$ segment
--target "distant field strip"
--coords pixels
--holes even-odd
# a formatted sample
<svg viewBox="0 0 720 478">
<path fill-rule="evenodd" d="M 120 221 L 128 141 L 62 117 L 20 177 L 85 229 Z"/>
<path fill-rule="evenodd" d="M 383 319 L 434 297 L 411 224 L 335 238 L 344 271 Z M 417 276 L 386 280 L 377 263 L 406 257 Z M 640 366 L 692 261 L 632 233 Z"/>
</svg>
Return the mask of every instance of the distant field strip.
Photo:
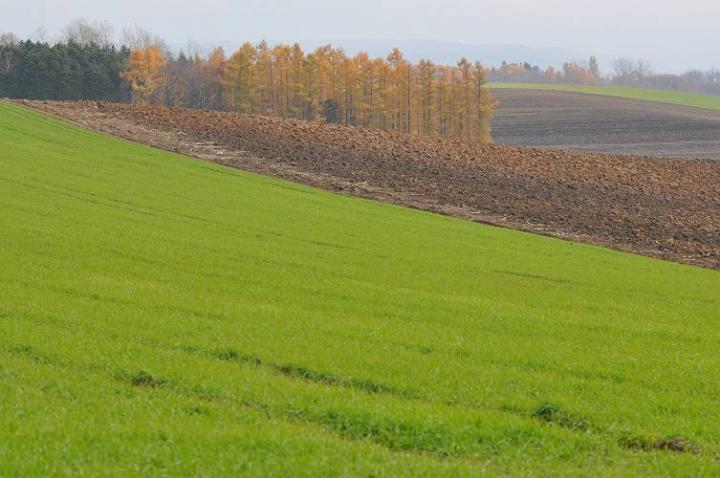
<svg viewBox="0 0 720 478">
<path fill-rule="evenodd" d="M 655 157 L 669 157 L 720 160 L 720 110 L 714 110 L 660 102 L 564 91 L 509 88 L 493 90 L 493 96 L 500 103 L 493 122 L 493 137 L 499 143 L 617 154 L 649 155 Z"/>
<path fill-rule="evenodd" d="M 487 86 L 492 89 L 529 89 L 571 92 L 650 101 L 702 108 L 714 110 L 720 110 L 720 95 L 707 95 L 657 89 L 621 87 L 554 84 L 508 83 L 491 83 Z"/>
<path fill-rule="evenodd" d="M 0 476 L 619 476 L 717 476 L 720 472 L 720 382 L 716 379 L 720 364 L 720 273 L 493 227 L 331 193 L 180 156 L 93 133 L 15 105 L 0 104 Z"/>
</svg>

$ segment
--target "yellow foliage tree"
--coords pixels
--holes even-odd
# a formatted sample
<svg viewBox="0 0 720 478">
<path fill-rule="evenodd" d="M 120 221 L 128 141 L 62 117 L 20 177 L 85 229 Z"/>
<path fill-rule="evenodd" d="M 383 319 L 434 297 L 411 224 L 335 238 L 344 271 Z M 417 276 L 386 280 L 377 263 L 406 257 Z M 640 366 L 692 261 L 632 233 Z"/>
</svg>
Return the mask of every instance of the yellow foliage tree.
<svg viewBox="0 0 720 478">
<path fill-rule="evenodd" d="M 136 49 L 131 52 L 129 58 L 127 68 L 121 75 L 130 85 L 134 103 L 147 103 L 156 98 L 156 93 L 160 91 L 160 86 L 164 84 L 165 80 L 165 60 L 161 50 L 156 46 L 149 46 L 146 48 Z"/>
<path fill-rule="evenodd" d="M 223 83 L 226 89 L 226 94 L 231 105 L 238 111 L 245 113 L 255 113 L 258 107 L 257 86 L 256 88 L 257 50 L 251 43 L 245 43 L 240 49 L 233 54 L 227 63 L 224 73 Z"/>
</svg>

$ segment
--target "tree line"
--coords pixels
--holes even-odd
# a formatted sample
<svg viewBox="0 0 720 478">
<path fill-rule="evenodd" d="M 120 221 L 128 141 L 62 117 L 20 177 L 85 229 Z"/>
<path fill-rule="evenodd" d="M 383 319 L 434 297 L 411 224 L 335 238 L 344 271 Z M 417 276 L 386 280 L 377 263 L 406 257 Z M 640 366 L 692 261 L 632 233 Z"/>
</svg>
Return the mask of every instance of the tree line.
<svg viewBox="0 0 720 478">
<path fill-rule="evenodd" d="M 558 83 L 590 85 L 624 86 L 631 87 L 665 89 L 697 93 L 720 94 L 720 70 L 715 69 L 707 71 L 692 70 L 680 75 L 653 73 L 648 62 L 641 60 L 634 60 L 622 58 L 612 61 L 610 65 L 612 72 L 604 77 L 601 73 L 598 59 L 593 56 L 587 61 L 578 61 L 566 62 L 560 70 L 550 67 L 542 69 L 527 62 L 521 63 L 511 63 L 503 62 L 502 66 L 489 68 L 487 77 L 490 82 L 543 83 Z"/>
<path fill-rule="evenodd" d="M 80 100 L 85 99 L 124 102 L 131 100 L 131 92 L 128 84 L 121 78 L 121 74 L 126 67 L 130 49 L 111 46 L 100 46 L 93 44 L 83 45 L 73 42 L 51 44 L 28 41 L 15 42 L 0 41 L 0 97 L 34 99 Z"/>
<path fill-rule="evenodd" d="M 454 66 L 437 65 L 426 60 L 411 64 L 397 48 L 385 58 L 372 58 L 364 53 L 349 57 L 340 49 L 327 45 L 306 54 L 298 44 L 270 46 L 266 41 L 255 45 L 247 43 L 229 56 L 219 47 L 206 56 L 178 54 L 174 55 L 161 43 L 142 36 L 133 49 L 125 45 L 117 48 L 90 29 L 75 25 L 65 40 L 52 45 L 43 42 L 17 41 L 4 37 L 0 42 L 0 96 L 12 98 L 74 100 L 79 99 L 161 104 L 313 120 L 464 139 L 489 140 L 491 119 L 495 104 L 485 86 L 486 70 L 479 64 L 462 59 Z"/>
<path fill-rule="evenodd" d="M 156 45 L 134 50 L 130 54 L 127 70 L 121 75 L 132 85 L 133 101 L 236 111 L 246 113 L 314 120 L 454 138 L 488 140 L 490 133 L 490 122 L 495 104 L 485 86 L 485 68 L 462 58 L 455 66 L 436 65 L 428 61 L 408 62 L 397 48 L 385 58 L 372 58 L 363 53 L 350 57 L 341 50 L 328 45 L 306 54 L 298 44 L 270 46 L 266 41 L 256 45 L 247 43 L 229 56 L 219 47 L 204 58 L 198 55 L 188 59 L 184 54 L 166 59 Z"/>
<path fill-rule="evenodd" d="M 562 83 L 588 85 L 599 84 L 602 80 L 599 61 L 594 55 L 588 61 L 573 61 L 565 62 L 559 70 L 551 66 L 542 69 L 527 62 L 521 63 L 511 63 L 503 62 L 501 66 L 491 68 L 488 73 L 489 81 L 501 82 L 544 83 Z"/>
</svg>

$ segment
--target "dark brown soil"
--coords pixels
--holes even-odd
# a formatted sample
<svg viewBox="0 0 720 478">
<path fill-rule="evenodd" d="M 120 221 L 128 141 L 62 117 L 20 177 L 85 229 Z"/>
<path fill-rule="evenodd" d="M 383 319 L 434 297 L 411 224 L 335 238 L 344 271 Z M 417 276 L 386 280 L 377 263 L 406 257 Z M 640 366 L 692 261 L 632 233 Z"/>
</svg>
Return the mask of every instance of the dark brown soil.
<svg viewBox="0 0 720 478">
<path fill-rule="evenodd" d="M 32 106 L 98 130 L 173 151 L 251 171 L 269 174 L 329 189 L 509 227 L 601 245 L 667 259 L 720 268 L 720 162 L 705 160 L 681 160 L 609 155 L 468 143 L 341 126 L 217 112 L 84 102 L 24 102 Z"/>
<path fill-rule="evenodd" d="M 493 89 L 493 95 L 500 103 L 493 125 L 493 136 L 497 143 L 622 154 L 633 154 L 674 157 L 715 159 L 720 161 L 720 111 L 716 111 L 661 103 L 566 92 L 514 89 Z"/>
</svg>

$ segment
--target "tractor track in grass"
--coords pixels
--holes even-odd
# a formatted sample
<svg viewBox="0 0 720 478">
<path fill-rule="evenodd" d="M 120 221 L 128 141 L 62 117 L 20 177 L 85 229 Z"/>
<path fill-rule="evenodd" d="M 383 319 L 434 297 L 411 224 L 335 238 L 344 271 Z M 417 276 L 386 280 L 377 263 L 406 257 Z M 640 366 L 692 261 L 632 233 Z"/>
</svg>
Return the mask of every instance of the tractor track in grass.
<svg viewBox="0 0 720 478">
<path fill-rule="evenodd" d="M 661 159 L 648 156 L 628 156 L 461 142 L 399 133 L 312 122 L 189 109 L 90 102 L 22 102 L 27 105 L 102 132 L 239 169 L 275 176 L 331 190 L 506 227 L 593 244 L 684 263 L 720 268 L 720 162 L 694 159 Z"/>
</svg>

